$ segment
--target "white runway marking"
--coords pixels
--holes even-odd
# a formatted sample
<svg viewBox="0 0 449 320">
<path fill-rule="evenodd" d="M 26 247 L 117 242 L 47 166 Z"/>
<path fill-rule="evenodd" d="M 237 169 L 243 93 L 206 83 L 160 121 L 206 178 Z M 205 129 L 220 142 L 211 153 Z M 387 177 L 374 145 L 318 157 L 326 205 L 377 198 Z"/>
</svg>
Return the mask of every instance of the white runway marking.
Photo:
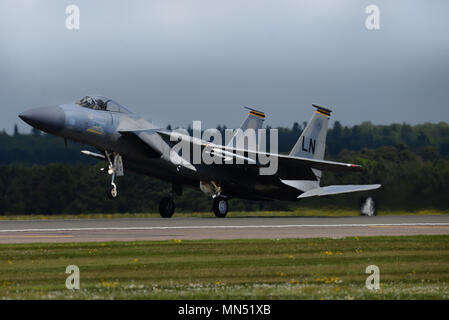
<svg viewBox="0 0 449 320">
<path fill-rule="evenodd" d="M 222 225 L 210 226 L 177 226 L 155 227 L 136 227 L 132 226 L 128 227 L 102 227 L 68 228 L 26 229 L 22 229 L 0 230 L 1 233 L 12 232 L 42 232 L 87 231 L 108 231 L 131 230 L 154 230 L 187 229 L 235 229 L 258 228 L 292 228 L 315 227 L 361 227 L 384 226 L 412 226 L 449 226 L 449 223 L 408 223 L 386 224 L 377 224 L 373 223 L 371 224 L 317 224 L 285 225 L 232 225 L 226 226 Z"/>
</svg>

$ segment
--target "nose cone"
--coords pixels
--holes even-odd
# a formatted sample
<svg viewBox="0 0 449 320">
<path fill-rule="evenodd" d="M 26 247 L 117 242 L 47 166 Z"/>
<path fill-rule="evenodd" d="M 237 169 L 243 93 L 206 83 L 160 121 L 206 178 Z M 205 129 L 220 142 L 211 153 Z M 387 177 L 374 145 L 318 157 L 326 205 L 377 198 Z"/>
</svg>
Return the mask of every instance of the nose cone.
<svg viewBox="0 0 449 320">
<path fill-rule="evenodd" d="M 28 110 L 20 114 L 19 117 L 24 121 L 30 125 L 38 129 L 46 132 L 52 134 L 56 134 L 64 128 L 65 122 L 65 112 L 61 107 L 57 106 L 51 106 L 47 107 L 41 107 Z"/>
</svg>

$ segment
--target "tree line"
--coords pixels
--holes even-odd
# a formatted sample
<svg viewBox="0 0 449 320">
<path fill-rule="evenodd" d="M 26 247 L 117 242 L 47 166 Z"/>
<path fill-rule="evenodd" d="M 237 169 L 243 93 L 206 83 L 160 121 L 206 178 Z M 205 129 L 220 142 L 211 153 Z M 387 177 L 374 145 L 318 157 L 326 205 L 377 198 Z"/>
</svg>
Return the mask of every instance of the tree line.
<svg viewBox="0 0 449 320">
<path fill-rule="evenodd" d="M 0 214 L 62 214 L 117 212 L 157 212 L 159 200 L 170 191 L 170 184 L 153 178 L 134 174 L 128 171 L 118 180 L 120 196 L 114 201 L 107 199 L 106 192 L 111 178 L 99 169 L 106 164 L 81 155 L 79 151 L 87 147 L 70 142 L 66 148 L 62 139 L 35 132 L 31 134 L 19 134 L 9 135 L 3 132 L 0 136 Z M 333 128 L 329 129 L 327 143 L 327 159 L 360 164 L 365 167 L 362 172 L 348 174 L 324 172 L 322 185 L 337 184 L 360 184 L 381 183 L 384 187 L 371 193 L 378 199 L 380 209 L 449 209 L 449 159 L 448 155 L 449 127 L 446 123 L 430 124 L 411 126 L 407 124 L 380 126 L 364 123 L 358 126 L 344 127 L 336 121 Z M 312 207 L 357 208 L 360 193 L 328 197 L 304 199 L 298 202 L 261 202 L 232 199 L 230 205 L 232 210 L 291 210 L 305 206 Z M 184 187 L 184 194 L 176 199 L 177 211 L 211 211 L 211 199 L 197 190 Z M 279 152 L 288 152 L 298 138 L 304 126 L 296 124 L 291 128 L 279 128 Z M 225 130 L 223 125 L 219 130 Z"/>
<path fill-rule="evenodd" d="M 362 148 L 375 149 L 385 146 L 394 146 L 402 144 L 407 146 L 414 152 L 418 154 L 432 150 L 435 156 L 449 156 L 449 126 L 445 121 L 435 124 L 427 123 L 412 126 L 408 124 L 375 125 L 370 122 L 364 122 L 360 125 L 348 126 L 343 126 L 339 121 L 335 121 L 332 128 L 328 129 L 327 140 L 327 148 L 326 152 L 328 158 L 336 158 L 344 150 L 361 150 Z M 81 154 L 79 150 L 91 148 L 70 142 L 65 146 L 63 139 L 53 136 L 44 134 L 35 129 L 29 134 L 20 134 L 16 128 L 13 135 L 9 135 L 4 131 L 0 133 L 0 165 L 6 165 L 19 163 L 32 165 L 34 164 L 67 163 L 75 164 L 80 163 L 94 164 L 96 161 Z M 291 128 L 282 127 L 278 128 L 279 142 L 279 152 L 285 153 L 290 151 L 307 123 L 300 124 L 295 122 Z M 222 132 L 223 138 L 226 127 L 221 125 L 216 128 Z M 267 129 L 272 128 L 267 125 Z"/>
</svg>

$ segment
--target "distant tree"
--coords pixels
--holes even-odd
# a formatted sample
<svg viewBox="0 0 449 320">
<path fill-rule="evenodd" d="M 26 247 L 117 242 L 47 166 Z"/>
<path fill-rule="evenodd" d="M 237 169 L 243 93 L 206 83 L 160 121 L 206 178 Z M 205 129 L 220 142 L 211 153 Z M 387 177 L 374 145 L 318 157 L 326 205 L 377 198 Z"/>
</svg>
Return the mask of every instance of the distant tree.
<svg viewBox="0 0 449 320">
<path fill-rule="evenodd" d="M 413 136 L 413 131 L 411 126 L 407 124 L 404 123 L 401 127 L 400 132 L 400 139 L 401 139 L 403 143 L 409 144 L 412 140 Z"/>
<path fill-rule="evenodd" d="M 342 146 L 343 128 L 340 122 L 339 121 L 335 121 L 333 129 L 330 129 L 328 133 L 328 141 L 327 148 L 328 146 L 328 151 L 331 155 L 335 155 L 336 154 L 340 151 L 342 150 Z"/>
<path fill-rule="evenodd" d="M 343 128 L 340 122 L 339 121 L 335 121 L 333 129 L 333 132 L 334 138 L 338 140 L 341 139 L 341 138 L 343 134 Z"/>
<path fill-rule="evenodd" d="M 300 126 L 297 122 L 294 122 L 292 129 L 292 131 L 296 133 L 296 132 L 300 132 L 301 131 L 301 127 Z"/>
<path fill-rule="evenodd" d="M 20 135 L 19 134 L 19 132 L 17 124 L 14 124 L 14 136 Z"/>
<path fill-rule="evenodd" d="M 421 147 L 428 145 L 430 145 L 430 141 L 426 134 L 425 133 L 421 131 L 418 136 L 417 138 L 418 146 Z"/>
<path fill-rule="evenodd" d="M 449 155 L 449 143 L 444 143 L 440 144 L 439 150 L 441 155 Z"/>
<path fill-rule="evenodd" d="M 421 149 L 420 155 L 424 160 L 429 161 L 436 161 L 440 158 L 440 154 L 439 149 L 435 146 L 426 146 Z"/>
</svg>

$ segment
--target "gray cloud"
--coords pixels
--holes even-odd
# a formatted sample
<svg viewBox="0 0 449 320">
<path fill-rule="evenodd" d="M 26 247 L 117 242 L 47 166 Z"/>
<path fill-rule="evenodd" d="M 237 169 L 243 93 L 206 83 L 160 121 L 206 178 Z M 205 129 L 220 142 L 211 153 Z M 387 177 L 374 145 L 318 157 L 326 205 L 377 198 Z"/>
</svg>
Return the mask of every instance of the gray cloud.
<svg viewBox="0 0 449 320">
<path fill-rule="evenodd" d="M 219 0 L 98 1 L 2 0 L 0 4 L 0 82 L 1 112 L 0 127 L 10 131 L 16 121 L 24 131 L 27 126 L 19 121 L 16 114 L 28 108 L 71 101 L 89 93 L 110 96 L 149 119 L 154 119 L 161 123 L 186 126 L 193 120 L 203 120 L 208 127 L 223 124 L 238 126 L 244 116 L 243 106 L 252 106 L 266 111 L 269 125 L 291 126 L 294 121 L 307 121 L 311 114 L 310 103 L 317 103 L 334 108 L 334 118 L 348 125 L 368 120 L 381 124 L 396 122 L 413 123 L 447 121 L 449 117 L 449 21 L 446 16 L 449 8 L 448 1 L 367 1 L 353 0 L 293 1 Z M 71 3 L 79 5 L 81 13 L 81 30 L 71 32 L 65 28 L 65 7 Z M 380 7 L 381 30 L 370 31 L 365 28 L 365 7 L 374 3 Z"/>
</svg>

